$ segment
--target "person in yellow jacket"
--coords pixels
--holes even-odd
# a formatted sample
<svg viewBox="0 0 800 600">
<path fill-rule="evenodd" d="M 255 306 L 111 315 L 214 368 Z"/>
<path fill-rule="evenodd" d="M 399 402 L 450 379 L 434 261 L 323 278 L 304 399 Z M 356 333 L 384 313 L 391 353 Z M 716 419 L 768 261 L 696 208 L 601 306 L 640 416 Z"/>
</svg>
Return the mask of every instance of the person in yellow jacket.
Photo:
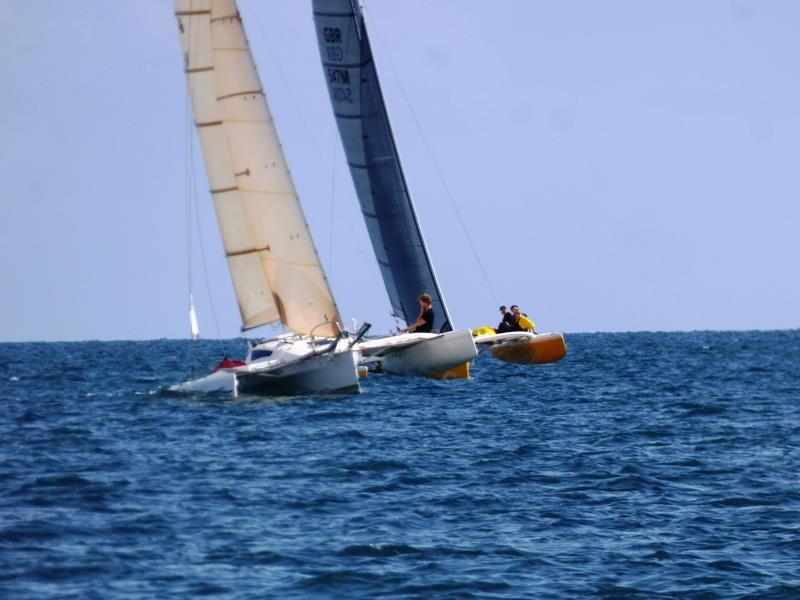
<svg viewBox="0 0 800 600">
<path fill-rule="evenodd" d="M 535 323 L 525 314 L 521 312 L 518 305 L 511 305 L 511 311 L 517 323 L 522 330 L 526 331 L 535 332 Z"/>
</svg>

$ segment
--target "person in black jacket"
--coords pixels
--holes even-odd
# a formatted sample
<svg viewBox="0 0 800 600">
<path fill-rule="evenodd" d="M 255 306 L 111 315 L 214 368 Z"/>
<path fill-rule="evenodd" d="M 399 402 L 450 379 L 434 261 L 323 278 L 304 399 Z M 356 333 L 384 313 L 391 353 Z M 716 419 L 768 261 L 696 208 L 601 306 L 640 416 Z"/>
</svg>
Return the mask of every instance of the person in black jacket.
<svg viewBox="0 0 800 600">
<path fill-rule="evenodd" d="M 428 293 L 424 293 L 418 297 L 420 308 L 420 313 L 416 322 L 408 327 L 400 329 L 401 333 L 413 332 L 428 333 L 432 331 L 434 319 L 434 312 L 432 306 L 432 298 Z"/>
<path fill-rule="evenodd" d="M 506 306 L 500 306 L 500 311 L 503 315 L 502 320 L 496 329 L 497 333 L 503 333 L 515 331 L 521 331 L 521 328 L 517 322 L 517 320 L 513 314 L 509 311 Z"/>
</svg>

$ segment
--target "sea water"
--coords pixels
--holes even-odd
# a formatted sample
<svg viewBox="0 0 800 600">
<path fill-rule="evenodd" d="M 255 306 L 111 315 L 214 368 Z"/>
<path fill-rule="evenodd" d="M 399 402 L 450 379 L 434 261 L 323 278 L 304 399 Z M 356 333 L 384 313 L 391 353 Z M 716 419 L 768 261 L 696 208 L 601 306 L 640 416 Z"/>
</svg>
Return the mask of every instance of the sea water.
<svg viewBox="0 0 800 600">
<path fill-rule="evenodd" d="M 438 381 L 371 375 L 362 381 L 362 395 L 284 399 L 177 396 L 164 391 L 170 385 L 207 370 L 224 355 L 243 355 L 244 341 L 181 341 L 0 344 L 0 597 L 179 598 L 202 596 L 244 598 L 573 598 L 577 597 L 800 598 L 800 331 L 599 334 L 568 334 L 569 355 L 557 365 L 515 366 L 482 355 L 474 364 L 472 381 Z"/>
</svg>

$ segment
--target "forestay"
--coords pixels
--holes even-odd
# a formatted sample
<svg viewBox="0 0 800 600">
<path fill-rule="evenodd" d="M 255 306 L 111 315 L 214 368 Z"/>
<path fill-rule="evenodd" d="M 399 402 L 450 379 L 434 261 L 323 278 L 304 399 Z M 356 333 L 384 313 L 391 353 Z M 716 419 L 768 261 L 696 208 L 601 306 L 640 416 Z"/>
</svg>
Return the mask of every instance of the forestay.
<svg viewBox="0 0 800 600">
<path fill-rule="evenodd" d="M 206 170 L 245 329 L 279 320 L 296 332 L 332 336 L 338 333 L 340 319 L 294 188 L 234 0 L 174 0 L 195 119 L 205 161 Z"/>
<path fill-rule="evenodd" d="M 452 326 L 420 228 L 414 207 L 401 165 L 374 63 L 362 12 L 356 0 L 313 0 L 314 18 L 322 62 L 332 104 L 351 174 L 377 260 L 394 313 L 409 323 L 416 321 L 419 311 L 417 297 L 425 291 L 433 296 L 435 311 L 434 331 L 451 331 Z"/>
</svg>

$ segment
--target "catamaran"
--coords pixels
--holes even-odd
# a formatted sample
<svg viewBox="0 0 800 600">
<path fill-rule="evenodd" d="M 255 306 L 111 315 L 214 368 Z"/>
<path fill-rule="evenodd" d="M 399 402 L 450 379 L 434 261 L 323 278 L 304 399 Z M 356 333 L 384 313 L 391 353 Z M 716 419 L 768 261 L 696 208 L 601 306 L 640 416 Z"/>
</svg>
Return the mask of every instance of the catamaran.
<svg viewBox="0 0 800 600">
<path fill-rule="evenodd" d="M 295 190 L 252 56 L 235 0 L 174 0 L 188 88 L 210 188 L 243 325 L 242 331 L 280 321 L 291 332 L 251 347 L 243 365 L 221 367 L 212 374 L 172 387 L 177 391 L 195 392 L 226 391 L 273 395 L 359 392 L 357 354 L 353 348 L 368 327 L 366 323 L 356 336 L 345 331 Z"/>
<path fill-rule="evenodd" d="M 357 345 L 363 362 L 380 361 L 383 370 L 394 373 L 420 375 L 468 376 L 467 363 L 478 354 L 470 330 L 454 330 L 451 319 L 432 264 L 402 167 L 383 96 L 361 8 L 356 0 L 313 0 L 314 21 L 323 68 L 335 117 L 356 192 L 394 316 L 408 323 L 416 322 L 419 310 L 416 302 L 420 294 L 427 293 L 432 296 L 435 315 L 432 333 L 411 333 L 367 340 Z"/>
<path fill-rule="evenodd" d="M 482 350 L 488 350 L 494 357 L 506 362 L 525 365 L 557 362 L 566 356 L 567 350 L 566 342 L 563 334 L 558 332 L 538 333 L 522 331 L 495 333 L 493 329 L 484 327 L 474 331 L 476 345 Z"/>
</svg>

